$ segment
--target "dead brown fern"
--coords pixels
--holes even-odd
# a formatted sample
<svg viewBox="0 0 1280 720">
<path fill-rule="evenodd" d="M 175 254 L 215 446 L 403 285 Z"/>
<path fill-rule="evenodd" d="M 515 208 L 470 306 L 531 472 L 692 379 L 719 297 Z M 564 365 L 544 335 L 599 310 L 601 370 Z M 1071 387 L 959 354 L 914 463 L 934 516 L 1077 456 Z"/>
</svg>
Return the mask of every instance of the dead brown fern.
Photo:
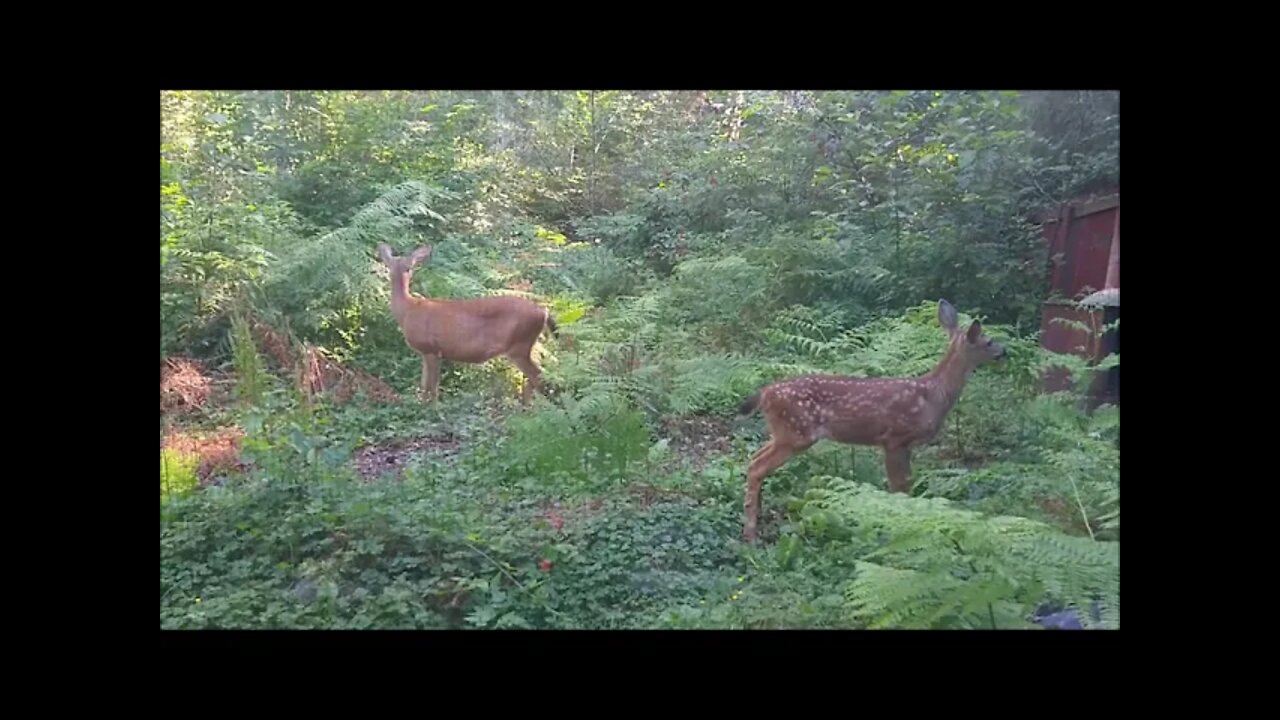
<svg viewBox="0 0 1280 720">
<path fill-rule="evenodd" d="M 373 402 L 388 403 L 398 401 L 398 394 L 382 380 L 362 371 L 345 368 L 309 343 L 297 341 L 292 335 L 255 318 L 250 322 L 257 341 L 279 370 L 290 372 L 298 389 L 306 399 L 310 400 L 321 394 L 329 393 L 336 404 L 347 404 L 362 390 Z"/>
<path fill-rule="evenodd" d="M 188 414 L 202 409 L 210 397 L 212 386 L 211 380 L 196 361 L 181 357 L 170 357 L 161 362 L 160 393 L 160 415 L 178 416 Z"/>
<path fill-rule="evenodd" d="M 217 482 L 218 478 L 232 472 L 243 472 L 246 468 L 240 457 L 240 443 L 244 435 L 244 431 L 235 426 L 227 426 L 210 431 L 189 433 L 172 430 L 165 433 L 161 440 L 161 448 L 171 450 L 179 454 L 198 458 L 199 462 L 195 472 L 202 487 Z"/>
</svg>

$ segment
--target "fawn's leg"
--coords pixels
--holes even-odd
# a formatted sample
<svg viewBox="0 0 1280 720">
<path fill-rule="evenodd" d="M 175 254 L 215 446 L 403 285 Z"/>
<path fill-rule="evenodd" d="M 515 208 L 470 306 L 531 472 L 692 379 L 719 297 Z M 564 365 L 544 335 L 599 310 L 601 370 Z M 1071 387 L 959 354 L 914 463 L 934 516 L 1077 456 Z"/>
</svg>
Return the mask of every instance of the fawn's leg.
<svg viewBox="0 0 1280 720">
<path fill-rule="evenodd" d="M 889 491 L 909 494 L 911 489 L 910 468 L 910 447 L 884 447 L 886 471 Z"/>
<path fill-rule="evenodd" d="M 532 345 L 521 345 L 511 350 L 506 356 L 522 373 L 526 379 L 520 395 L 521 404 L 526 404 L 533 391 L 540 386 L 541 369 L 531 358 Z"/>
<path fill-rule="evenodd" d="M 801 447 L 780 443 L 776 438 L 769 441 L 754 457 L 748 469 L 748 480 L 744 503 L 744 540 L 749 542 L 754 541 L 757 531 L 760 503 L 761 487 L 763 478 L 786 463 L 792 457 L 805 449 L 807 445 Z"/>
</svg>

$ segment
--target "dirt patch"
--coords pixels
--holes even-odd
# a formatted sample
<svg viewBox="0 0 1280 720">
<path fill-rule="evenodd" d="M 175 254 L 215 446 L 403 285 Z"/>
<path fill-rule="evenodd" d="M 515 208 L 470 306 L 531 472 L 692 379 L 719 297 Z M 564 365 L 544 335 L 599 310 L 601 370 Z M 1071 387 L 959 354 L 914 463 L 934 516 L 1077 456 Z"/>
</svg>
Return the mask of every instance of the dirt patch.
<svg viewBox="0 0 1280 720">
<path fill-rule="evenodd" d="M 675 416 L 664 418 L 661 422 L 661 435 L 669 440 L 671 450 L 678 456 L 686 458 L 694 469 L 700 469 L 707 464 L 715 457 L 731 453 L 733 449 L 731 440 L 732 434 L 730 422 L 723 418 L 711 416 Z"/>
<path fill-rule="evenodd" d="M 453 435 L 428 435 L 405 441 L 399 441 L 389 444 L 368 446 L 357 451 L 353 460 L 356 472 L 365 482 L 371 482 L 386 474 L 390 474 L 397 479 L 401 477 L 404 468 L 412 458 L 425 454 L 433 454 L 444 457 L 450 457 L 457 454 L 461 446 L 461 440 Z"/>
<path fill-rule="evenodd" d="M 240 428 L 233 426 L 227 426 L 210 431 L 198 433 L 189 433 L 173 430 L 166 433 L 161 440 L 161 447 L 183 455 L 199 457 L 196 473 L 201 487 L 220 484 L 225 476 L 233 472 L 242 472 L 248 468 L 240 459 L 240 444 L 244 434 Z"/>
</svg>

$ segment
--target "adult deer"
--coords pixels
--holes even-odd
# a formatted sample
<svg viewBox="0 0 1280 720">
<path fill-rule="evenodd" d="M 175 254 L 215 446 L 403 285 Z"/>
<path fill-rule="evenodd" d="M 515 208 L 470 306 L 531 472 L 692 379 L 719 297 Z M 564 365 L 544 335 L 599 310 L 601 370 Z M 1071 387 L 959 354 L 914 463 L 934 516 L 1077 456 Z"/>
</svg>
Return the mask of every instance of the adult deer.
<svg viewBox="0 0 1280 720">
<path fill-rule="evenodd" d="M 533 390 L 540 386 L 541 370 L 531 357 L 532 349 L 545 327 L 557 336 L 557 325 L 547 309 L 526 299 L 509 296 L 498 296 L 461 300 L 436 300 L 413 295 L 408 287 L 414 270 L 432 255 L 432 246 L 420 247 L 407 256 L 395 256 L 388 244 L 378 245 L 378 255 L 390 271 L 391 291 L 390 308 L 409 346 L 422 357 L 421 393 L 423 401 L 429 403 L 437 400 L 441 358 L 468 363 L 482 363 L 502 354 L 509 359 L 527 378 L 519 399 L 525 404 Z"/>
<path fill-rule="evenodd" d="M 744 505 L 744 540 L 754 541 L 757 531 L 761 485 L 763 478 L 823 438 L 849 445 L 879 446 L 883 449 L 889 491 L 907 493 L 911 490 L 910 455 L 913 447 L 934 438 L 961 392 L 971 372 L 981 363 L 1005 358 L 1005 348 L 984 335 L 980 322 L 974 321 L 964 333 L 957 330 L 958 316 L 953 306 L 945 300 L 939 302 L 939 321 L 949 336 L 947 351 L 936 367 L 924 375 L 911 378 L 863 378 L 822 375 L 803 376 L 768 385 L 745 400 L 737 410 L 744 416 L 759 407 L 767 421 L 771 439 L 754 455 L 749 467 Z"/>
</svg>

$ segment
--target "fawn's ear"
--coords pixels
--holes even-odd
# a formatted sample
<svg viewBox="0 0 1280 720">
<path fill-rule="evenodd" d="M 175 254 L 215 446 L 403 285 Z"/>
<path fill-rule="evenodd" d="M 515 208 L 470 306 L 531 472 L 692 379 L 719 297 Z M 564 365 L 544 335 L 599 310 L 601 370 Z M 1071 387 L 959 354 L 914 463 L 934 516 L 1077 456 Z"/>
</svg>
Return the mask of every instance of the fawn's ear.
<svg viewBox="0 0 1280 720">
<path fill-rule="evenodd" d="M 409 256 L 410 266 L 417 266 L 429 258 L 433 251 L 433 246 L 424 246 L 417 249 Z"/>
<path fill-rule="evenodd" d="M 947 301 L 944 299 L 939 301 L 939 308 L 938 313 L 941 326 L 950 333 L 954 333 L 957 329 L 958 317 L 955 308 Z"/>
<path fill-rule="evenodd" d="M 377 248 L 378 257 L 382 260 L 383 263 L 390 266 L 394 258 L 391 247 L 385 243 L 380 243 Z"/>
<path fill-rule="evenodd" d="M 975 343 L 980 339 L 982 332 L 982 327 L 980 323 L 975 320 L 970 325 L 966 333 L 967 340 L 971 343 Z"/>
</svg>

